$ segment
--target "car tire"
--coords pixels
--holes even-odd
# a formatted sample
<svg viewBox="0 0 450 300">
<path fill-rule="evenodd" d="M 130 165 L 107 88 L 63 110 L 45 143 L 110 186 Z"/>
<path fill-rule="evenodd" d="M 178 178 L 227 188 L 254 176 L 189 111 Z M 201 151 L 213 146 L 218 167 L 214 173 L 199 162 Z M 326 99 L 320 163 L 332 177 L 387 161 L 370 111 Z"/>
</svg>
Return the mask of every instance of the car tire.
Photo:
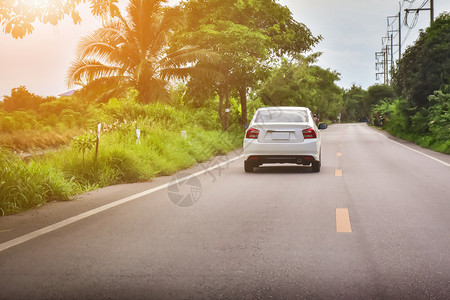
<svg viewBox="0 0 450 300">
<path fill-rule="evenodd" d="M 312 163 L 312 172 L 316 173 L 320 172 L 321 166 L 321 150 L 319 156 L 319 161 L 316 161 Z"/>
<path fill-rule="evenodd" d="M 249 163 L 250 162 L 245 161 L 244 164 L 244 169 L 246 173 L 250 173 L 253 172 L 254 168 L 254 165 Z"/>
<path fill-rule="evenodd" d="M 320 161 L 318 162 L 313 162 L 312 165 L 312 172 L 316 173 L 320 172 L 321 165 Z"/>
</svg>

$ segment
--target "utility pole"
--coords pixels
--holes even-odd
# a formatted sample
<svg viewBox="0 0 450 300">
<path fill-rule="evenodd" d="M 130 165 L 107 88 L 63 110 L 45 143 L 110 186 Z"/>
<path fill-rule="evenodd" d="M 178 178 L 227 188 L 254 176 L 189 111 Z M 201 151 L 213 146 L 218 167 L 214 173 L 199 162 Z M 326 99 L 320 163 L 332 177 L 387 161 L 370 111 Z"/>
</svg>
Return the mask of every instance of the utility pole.
<svg viewBox="0 0 450 300">
<path fill-rule="evenodd" d="M 394 46 L 397 47 L 398 45 L 399 59 L 401 58 L 401 18 L 400 9 L 398 14 L 394 16 L 388 16 L 387 19 L 387 26 L 388 30 L 387 31 L 389 37 L 390 35 L 391 45 L 391 66 L 394 66 L 394 60 L 392 54 L 393 56 L 394 50 Z M 397 33 L 398 39 L 398 44 L 393 44 L 393 41 L 394 37 L 393 33 Z M 398 18 L 398 28 L 394 29 L 395 22 Z"/>
<path fill-rule="evenodd" d="M 384 58 L 385 56 L 384 51 L 380 51 L 375 53 L 376 64 L 375 65 L 377 71 L 380 71 L 380 67 L 383 67 L 383 71 L 381 72 L 377 72 L 376 75 L 376 80 L 380 80 L 380 76 L 385 76 L 385 69 L 384 71 L 385 63 Z"/>
<path fill-rule="evenodd" d="M 383 37 L 382 40 L 383 49 L 382 47 L 383 55 L 383 59 L 384 65 L 383 63 L 384 73 L 384 84 L 389 84 L 389 70 L 390 58 L 390 54 L 392 57 L 392 41 L 390 36 L 388 35 L 387 37 Z M 388 49 L 391 48 L 391 50 Z M 391 64 L 392 66 L 392 61 Z"/>
<path fill-rule="evenodd" d="M 385 59 L 384 57 L 385 62 L 385 66 L 384 70 L 385 76 L 384 84 L 389 84 L 389 74 L 388 72 L 389 68 L 388 51 L 388 45 L 386 45 L 386 48 L 384 53 L 385 55 Z"/>
<path fill-rule="evenodd" d="M 425 1 L 420 8 L 414 9 L 405 9 L 406 15 L 410 12 L 413 11 L 417 13 L 418 13 L 421 11 L 430 11 L 430 24 L 433 23 L 434 19 L 434 0 L 425 0 Z M 423 8 L 423 6 L 429 1 L 430 3 L 430 7 L 428 8 Z"/>
<path fill-rule="evenodd" d="M 399 30 L 398 35 L 399 39 L 398 37 L 399 51 L 399 61 L 401 58 L 401 45 L 402 47 L 401 34 L 401 6 L 399 3 L 400 7 L 398 15 L 398 26 Z"/>
<path fill-rule="evenodd" d="M 434 22 L 434 0 L 430 0 L 430 24 Z"/>
<path fill-rule="evenodd" d="M 394 61 L 393 54 L 394 54 L 393 47 L 394 46 L 393 43 L 393 35 L 391 32 L 390 42 L 391 40 L 391 54 L 390 52 L 391 56 L 391 67 L 395 66 L 394 65 Z"/>
</svg>

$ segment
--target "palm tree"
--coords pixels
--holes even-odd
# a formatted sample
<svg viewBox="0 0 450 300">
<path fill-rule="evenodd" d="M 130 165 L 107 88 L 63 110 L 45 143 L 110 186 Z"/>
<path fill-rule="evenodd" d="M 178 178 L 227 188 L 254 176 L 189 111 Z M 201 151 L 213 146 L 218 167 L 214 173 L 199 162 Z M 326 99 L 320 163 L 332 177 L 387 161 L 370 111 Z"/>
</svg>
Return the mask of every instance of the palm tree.
<svg viewBox="0 0 450 300">
<path fill-rule="evenodd" d="M 163 13 L 163 5 L 167 0 L 130 0 L 127 10 L 128 15 L 125 19 L 121 14 L 106 21 L 104 25 L 80 41 L 78 51 L 78 57 L 72 64 L 68 71 L 68 86 L 81 85 L 88 90 L 101 90 L 100 101 L 123 92 L 131 87 L 137 88 L 140 99 L 143 103 L 153 102 L 167 97 L 167 85 L 170 79 L 184 79 L 193 74 L 201 74 L 212 70 L 200 67 L 195 63 L 200 59 L 207 61 L 216 58 L 211 51 L 190 46 L 186 46 L 168 53 L 169 45 L 169 38 L 174 25 L 168 15 Z"/>
</svg>

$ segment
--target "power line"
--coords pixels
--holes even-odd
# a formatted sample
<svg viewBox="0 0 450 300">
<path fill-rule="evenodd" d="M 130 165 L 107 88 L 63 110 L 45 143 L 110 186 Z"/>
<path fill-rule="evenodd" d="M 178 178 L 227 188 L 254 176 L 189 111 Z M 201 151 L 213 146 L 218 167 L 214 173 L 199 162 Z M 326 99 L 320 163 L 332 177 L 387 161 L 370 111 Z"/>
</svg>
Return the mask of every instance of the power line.
<svg viewBox="0 0 450 300">
<path fill-rule="evenodd" d="M 418 15 L 420 11 L 430 11 L 430 25 L 434 20 L 434 0 L 424 0 L 424 1 L 419 8 L 415 9 L 410 9 L 412 8 L 406 9 L 405 8 L 406 16 L 407 16 L 410 11 L 415 11 L 416 13 L 416 15 Z M 427 3 L 429 3 L 429 8 L 424 8 Z M 408 0 L 403 0 L 406 1 Z"/>
<path fill-rule="evenodd" d="M 387 36 L 382 38 L 382 50 L 375 53 L 375 61 L 376 59 L 375 67 L 378 72 L 376 74 L 376 80 L 379 80 L 382 74 L 385 84 L 389 84 L 389 69 L 394 68 L 394 61 L 393 56 L 398 53 L 398 58 L 401 58 L 402 45 L 407 41 L 413 28 L 418 24 L 419 15 L 420 11 L 429 10 L 430 12 L 430 23 L 432 23 L 434 19 L 434 0 L 424 0 L 419 8 L 411 9 L 416 0 L 403 0 L 399 5 L 399 11 L 397 15 L 387 17 Z M 411 24 L 408 16 L 412 12 L 416 12 Z M 402 30 L 405 27 L 409 29 L 402 40 Z M 402 11 L 406 11 L 402 23 L 402 17 L 401 15 Z M 409 8 L 404 9 L 405 3 L 409 3 Z M 398 43 L 394 45 L 394 39 L 398 39 Z M 396 22 L 398 21 L 397 28 L 393 28 Z M 429 4 L 429 8 L 424 8 L 428 2 Z M 394 46 L 398 49 L 394 51 Z"/>
<path fill-rule="evenodd" d="M 409 25 L 408 20 L 408 16 L 409 14 L 407 10 L 407 13 L 405 15 L 403 23 L 407 28 L 412 29 L 417 25 L 419 16 L 419 11 L 417 10 L 414 17 L 413 22 L 413 24 L 411 25 Z"/>
</svg>

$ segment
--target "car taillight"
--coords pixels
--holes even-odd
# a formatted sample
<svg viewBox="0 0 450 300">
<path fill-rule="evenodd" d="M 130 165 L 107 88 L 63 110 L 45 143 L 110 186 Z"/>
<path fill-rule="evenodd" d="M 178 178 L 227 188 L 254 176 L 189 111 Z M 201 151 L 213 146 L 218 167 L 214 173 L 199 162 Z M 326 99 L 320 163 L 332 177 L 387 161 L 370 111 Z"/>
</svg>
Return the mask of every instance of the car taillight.
<svg viewBox="0 0 450 300">
<path fill-rule="evenodd" d="M 246 138 L 253 139 L 257 139 L 259 134 L 259 130 L 252 128 L 251 128 L 247 130 L 246 134 Z"/>
<path fill-rule="evenodd" d="M 306 129 L 302 131 L 304 139 L 308 139 L 317 138 L 317 136 L 315 130 L 313 128 L 309 128 L 307 129 Z"/>
</svg>

